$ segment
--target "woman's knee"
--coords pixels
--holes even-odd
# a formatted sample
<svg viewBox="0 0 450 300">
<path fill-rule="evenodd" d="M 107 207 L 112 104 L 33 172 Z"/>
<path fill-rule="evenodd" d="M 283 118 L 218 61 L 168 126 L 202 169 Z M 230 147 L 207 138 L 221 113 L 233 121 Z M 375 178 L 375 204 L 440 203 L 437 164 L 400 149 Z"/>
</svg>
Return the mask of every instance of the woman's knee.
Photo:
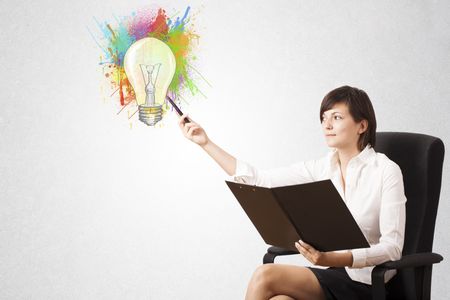
<svg viewBox="0 0 450 300">
<path fill-rule="evenodd" d="M 284 295 L 279 295 L 275 296 L 269 299 L 272 300 L 295 300 L 294 298 Z"/>
<path fill-rule="evenodd" d="M 279 265 L 275 264 L 265 264 L 258 267 L 255 271 L 252 277 L 249 288 L 252 290 L 258 290 L 263 293 L 268 298 L 278 296 L 280 297 L 274 299 L 289 299 L 287 295 L 288 295 L 294 299 L 322 299 L 323 297 L 320 285 L 315 276 L 311 271 L 303 267 Z"/>
<path fill-rule="evenodd" d="M 258 267 L 255 271 L 252 278 L 253 283 L 268 290 L 269 289 L 275 284 L 277 276 L 277 270 L 276 265 L 272 264 L 263 264 Z"/>
</svg>

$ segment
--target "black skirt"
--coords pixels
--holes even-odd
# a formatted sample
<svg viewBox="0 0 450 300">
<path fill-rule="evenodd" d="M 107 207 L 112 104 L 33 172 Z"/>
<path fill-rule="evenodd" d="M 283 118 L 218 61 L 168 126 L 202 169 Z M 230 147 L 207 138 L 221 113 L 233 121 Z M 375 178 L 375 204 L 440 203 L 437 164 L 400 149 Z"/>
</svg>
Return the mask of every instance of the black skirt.
<svg viewBox="0 0 450 300">
<path fill-rule="evenodd" d="M 318 280 L 323 290 L 327 300 L 339 300 L 343 299 L 348 300 L 359 300 L 372 299 L 371 289 L 371 285 L 366 284 L 352 280 L 347 273 L 344 268 L 337 268 L 333 267 L 326 269 L 322 269 L 310 267 L 309 269 L 314 273 Z"/>
</svg>

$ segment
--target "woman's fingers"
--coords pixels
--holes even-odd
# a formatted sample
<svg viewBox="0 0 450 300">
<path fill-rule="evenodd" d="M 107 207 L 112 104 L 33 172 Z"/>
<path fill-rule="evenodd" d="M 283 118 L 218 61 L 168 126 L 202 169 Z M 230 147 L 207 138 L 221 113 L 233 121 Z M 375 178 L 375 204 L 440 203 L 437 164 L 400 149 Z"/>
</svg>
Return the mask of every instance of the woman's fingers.
<svg viewBox="0 0 450 300">
<path fill-rule="evenodd" d="M 179 121 L 178 122 L 180 127 L 183 127 L 185 123 L 185 119 L 187 116 L 187 114 L 183 114 L 183 115 L 179 117 Z"/>
<path fill-rule="evenodd" d="M 312 253 L 308 251 L 308 249 L 302 246 L 300 243 L 296 242 L 295 245 L 298 250 L 299 250 L 300 254 L 304 257 L 309 261 L 313 263 L 314 263 L 314 261 Z"/>
<path fill-rule="evenodd" d="M 182 130 L 185 126 L 191 125 L 189 126 L 195 125 L 199 125 L 196 123 L 189 117 L 189 122 L 186 123 L 185 120 L 188 116 L 189 115 L 183 115 L 183 117 L 180 117 L 179 121 L 179 125 Z"/>
<path fill-rule="evenodd" d="M 186 123 L 184 126 L 183 131 L 184 129 L 185 133 L 188 133 L 189 129 L 190 129 L 195 126 L 199 127 L 198 126 L 198 125 L 194 123 Z"/>
<path fill-rule="evenodd" d="M 193 135 L 195 130 L 199 128 L 200 127 L 194 126 L 193 126 L 188 130 L 187 134 L 189 137 L 193 137 L 191 136 Z"/>
<path fill-rule="evenodd" d="M 323 262 L 323 253 L 317 250 L 312 246 L 300 240 L 294 244 L 296 247 L 302 255 L 312 263 L 315 265 L 324 263 Z"/>
<path fill-rule="evenodd" d="M 206 134 L 201 126 L 193 121 L 189 117 L 189 121 L 188 123 L 184 122 L 188 115 L 184 114 L 179 118 L 179 126 L 184 136 L 190 140 L 196 143 L 202 142 L 203 141 L 207 138 Z"/>
<path fill-rule="evenodd" d="M 309 251 L 315 251 L 315 249 L 310 245 L 301 240 L 299 240 L 300 245 L 305 248 Z"/>
<path fill-rule="evenodd" d="M 309 251 L 299 243 L 297 242 L 296 241 L 295 245 L 298 250 L 299 250 L 299 252 L 303 254 L 304 253 Z"/>
<path fill-rule="evenodd" d="M 302 255 L 311 255 L 318 251 L 315 249 L 310 245 L 300 240 L 298 241 L 300 242 L 296 242 L 295 245 L 296 247 Z"/>
<path fill-rule="evenodd" d="M 188 116 L 188 114 L 182 114 L 184 115 L 180 116 L 179 121 L 179 125 L 181 126 L 185 124 L 187 124 L 189 123 L 186 123 L 186 119 L 187 117 L 191 123 L 195 123 L 194 120 L 193 121 L 191 117 L 188 118 Z"/>
<path fill-rule="evenodd" d="M 295 243 L 297 248 L 298 249 L 300 254 L 307 259 L 310 260 L 310 253 L 303 247 L 298 243 Z"/>
<path fill-rule="evenodd" d="M 312 246 L 308 244 L 301 240 L 299 240 L 300 245 L 311 255 L 314 256 L 320 255 L 320 252 L 317 250 Z"/>
</svg>

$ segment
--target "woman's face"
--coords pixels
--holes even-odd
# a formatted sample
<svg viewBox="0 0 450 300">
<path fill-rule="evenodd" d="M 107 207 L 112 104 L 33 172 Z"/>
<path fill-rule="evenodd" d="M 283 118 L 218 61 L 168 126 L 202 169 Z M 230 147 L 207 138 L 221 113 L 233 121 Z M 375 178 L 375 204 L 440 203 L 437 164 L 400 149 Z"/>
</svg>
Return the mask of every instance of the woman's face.
<svg viewBox="0 0 450 300">
<path fill-rule="evenodd" d="M 360 134 L 366 130 L 367 126 L 367 121 L 355 122 L 348 109 L 348 106 L 344 103 L 336 103 L 332 108 L 324 112 L 322 116 L 322 127 L 328 147 L 336 148 L 339 150 L 352 150 L 356 149 L 359 150 L 357 144 Z"/>
</svg>

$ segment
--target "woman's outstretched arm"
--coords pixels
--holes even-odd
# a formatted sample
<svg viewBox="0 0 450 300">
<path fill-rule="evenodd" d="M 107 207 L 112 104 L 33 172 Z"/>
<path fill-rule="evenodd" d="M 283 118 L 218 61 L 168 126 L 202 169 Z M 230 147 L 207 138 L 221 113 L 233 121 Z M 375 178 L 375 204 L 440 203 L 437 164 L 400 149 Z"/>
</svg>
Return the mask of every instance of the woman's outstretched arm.
<svg viewBox="0 0 450 300">
<path fill-rule="evenodd" d="M 188 116 L 184 113 L 179 119 L 179 126 L 182 131 L 183 135 L 188 139 L 197 144 L 211 156 L 228 175 L 231 176 L 235 174 L 236 170 L 236 158 L 231 155 L 225 151 L 209 139 L 204 129 L 197 123 L 193 121 L 191 117 L 189 117 L 190 122 L 186 123 L 184 119 Z"/>
</svg>

